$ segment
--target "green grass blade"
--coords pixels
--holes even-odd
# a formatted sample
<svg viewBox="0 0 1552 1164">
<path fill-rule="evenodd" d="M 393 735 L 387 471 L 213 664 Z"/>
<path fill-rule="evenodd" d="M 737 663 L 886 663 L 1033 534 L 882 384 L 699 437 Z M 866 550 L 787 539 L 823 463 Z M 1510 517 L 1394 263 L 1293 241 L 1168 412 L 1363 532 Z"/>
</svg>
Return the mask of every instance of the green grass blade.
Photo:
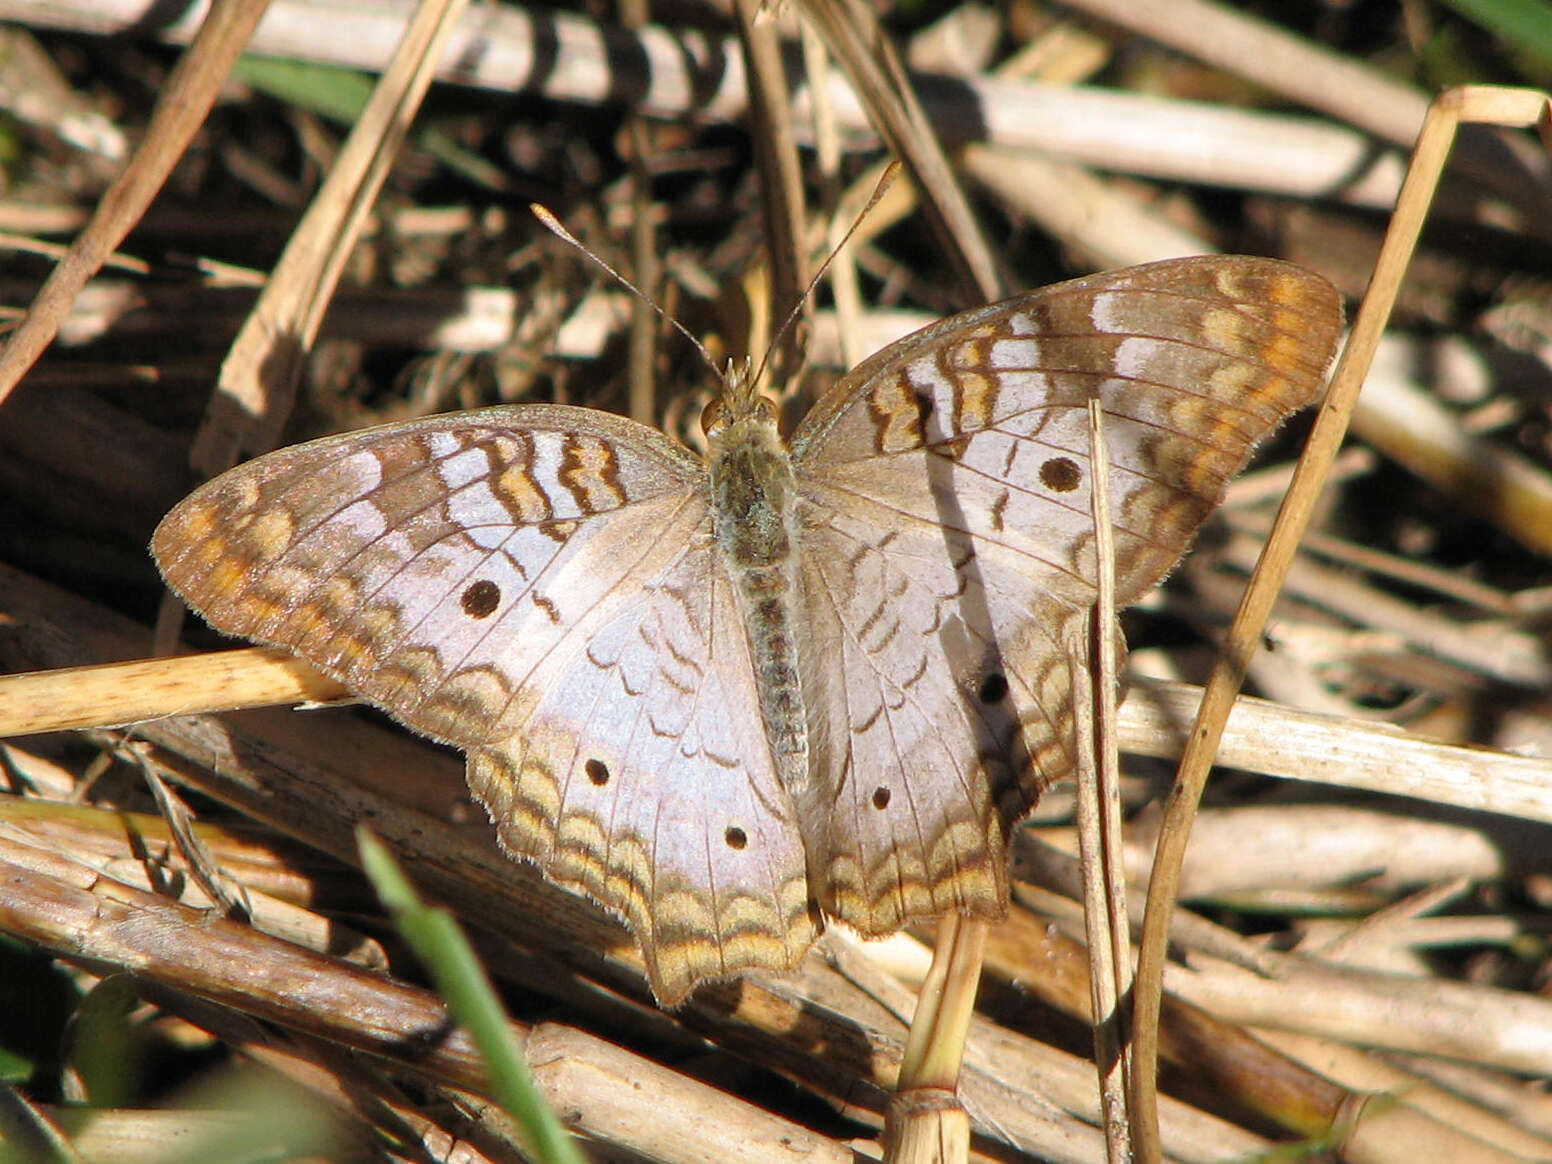
<svg viewBox="0 0 1552 1164">
<path fill-rule="evenodd" d="M 493 1097 L 520 1125 L 536 1158 L 548 1164 L 586 1164 L 578 1147 L 538 1092 L 504 1010 L 474 952 L 455 920 L 445 909 L 423 905 L 385 846 L 364 828 L 356 830 L 365 871 L 407 942 L 421 960 L 454 1019 L 467 1029 L 482 1054 L 491 1080 Z"/>
</svg>

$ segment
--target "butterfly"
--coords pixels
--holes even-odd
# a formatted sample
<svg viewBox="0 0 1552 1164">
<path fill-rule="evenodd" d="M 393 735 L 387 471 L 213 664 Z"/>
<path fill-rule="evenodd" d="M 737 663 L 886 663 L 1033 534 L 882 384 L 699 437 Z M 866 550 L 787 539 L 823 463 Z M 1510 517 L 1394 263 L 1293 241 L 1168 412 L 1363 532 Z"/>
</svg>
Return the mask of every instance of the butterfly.
<svg viewBox="0 0 1552 1164">
<path fill-rule="evenodd" d="M 673 1006 L 705 979 L 796 965 L 829 918 L 874 937 L 949 911 L 995 920 L 1007 910 L 1009 836 L 1046 786 L 1074 770 L 1074 684 L 1097 591 L 1088 401 L 1105 409 L 1118 605 L 1131 604 L 1175 565 L 1257 443 L 1318 396 L 1340 332 L 1340 298 L 1323 278 L 1272 259 L 1205 257 L 1173 260 L 1063 283 L 942 320 L 878 352 L 834 385 L 785 439 L 770 407 L 743 377 L 729 376 L 705 420 L 709 452 L 699 456 L 655 429 L 599 410 L 538 404 L 490 408 L 356 431 L 269 453 L 207 483 L 174 508 L 156 530 L 151 548 L 169 584 L 219 630 L 287 648 L 412 729 L 465 751 L 469 786 L 489 811 L 505 850 L 623 917 L 640 944 L 655 997 Z"/>
</svg>

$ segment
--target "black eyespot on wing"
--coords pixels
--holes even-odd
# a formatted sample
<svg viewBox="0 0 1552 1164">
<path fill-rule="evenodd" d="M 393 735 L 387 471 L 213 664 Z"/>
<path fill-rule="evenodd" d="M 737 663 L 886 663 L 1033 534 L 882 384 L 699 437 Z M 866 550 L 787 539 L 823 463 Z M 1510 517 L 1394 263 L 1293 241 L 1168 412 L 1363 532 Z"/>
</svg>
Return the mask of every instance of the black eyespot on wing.
<svg viewBox="0 0 1552 1164">
<path fill-rule="evenodd" d="M 1081 469 L 1075 461 L 1066 457 L 1054 457 L 1043 463 L 1039 472 L 1041 482 L 1050 490 L 1060 493 L 1066 493 L 1075 490 L 1081 482 Z"/>
<path fill-rule="evenodd" d="M 725 841 L 729 848 L 740 851 L 746 848 L 748 839 L 744 830 L 736 826 L 729 826 L 726 830 L 724 835 Z"/>
<path fill-rule="evenodd" d="M 585 762 L 584 769 L 588 778 L 593 785 L 601 787 L 607 784 L 611 777 L 608 766 L 602 761 L 595 758 L 590 758 Z"/>
<path fill-rule="evenodd" d="M 460 597 L 460 604 L 465 613 L 476 619 L 483 619 L 490 616 L 498 608 L 501 597 L 501 590 L 497 584 L 489 580 L 479 580 L 466 587 Z"/>
<path fill-rule="evenodd" d="M 986 705 L 996 704 L 1006 697 L 1009 689 L 1007 678 L 1002 674 L 995 671 L 986 675 L 983 679 L 977 694 L 980 702 Z"/>
<path fill-rule="evenodd" d="M 888 806 L 892 797 L 891 789 L 879 785 L 874 791 L 871 798 L 872 805 L 875 809 L 882 810 Z"/>
</svg>

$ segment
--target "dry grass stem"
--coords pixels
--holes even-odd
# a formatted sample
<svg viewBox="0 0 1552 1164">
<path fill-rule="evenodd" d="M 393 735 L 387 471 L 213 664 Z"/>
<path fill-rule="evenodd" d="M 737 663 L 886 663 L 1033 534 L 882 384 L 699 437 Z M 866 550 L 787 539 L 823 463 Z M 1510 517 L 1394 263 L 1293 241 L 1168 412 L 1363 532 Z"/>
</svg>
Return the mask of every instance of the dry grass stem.
<svg viewBox="0 0 1552 1164">
<path fill-rule="evenodd" d="M 137 155 L 106 194 L 83 232 L 34 298 L 23 325 L 10 337 L 0 358 L 0 402 L 4 400 L 52 340 L 77 293 L 130 231 L 159 189 L 215 99 L 221 83 L 266 7 L 265 0 L 226 0 L 211 7 L 179 69 L 175 70 Z"/>
<path fill-rule="evenodd" d="M 1073 685 L 1077 707 L 1077 826 L 1082 862 L 1085 935 L 1089 954 L 1092 1026 L 1107 1158 L 1112 1164 L 1122 1164 L 1132 1158 L 1131 1135 L 1127 1103 L 1129 1060 L 1124 1003 L 1131 995 L 1132 964 L 1124 867 L 1116 722 L 1118 633 L 1111 613 L 1115 607 L 1115 556 L 1109 483 L 1111 472 L 1102 408 L 1097 400 L 1090 400 L 1087 419 L 1093 469 L 1091 507 L 1095 528 L 1096 599 L 1085 669 L 1079 662 L 1085 653 L 1074 645 Z"/>
<path fill-rule="evenodd" d="M 974 144 L 966 148 L 962 157 L 967 173 L 1014 212 L 1031 217 L 1098 270 L 1208 252 L 1214 249 L 1209 243 L 1140 204 L 1138 199 L 1119 191 L 1084 168 L 1028 151 Z"/>
<path fill-rule="evenodd" d="M 1399 146 L 1410 147 L 1427 108 L 1428 96 L 1414 88 L 1267 22 L 1207 0 L 1167 0 L 1141 7 L 1111 0 L 1074 0 L 1073 7 L 1135 31 L 1231 71 L 1253 70 L 1254 81 L 1309 107 L 1326 111 L 1341 120 L 1359 126 Z"/>
<path fill-rule="evenodd" d="M 1552 474 L 1509 449 L 1464 431 L 1437 399 L 1390 362 L 1379 367 L 1359 398 L 1353 419 L 1354 430 L 1386 455 L 1397 459 L 1424 480 L 1452 493 L 1498 528 L 1502 528 L 1538 554 L 1552 554 Z"/>
<path fill-rule="evenodd" d="M 955 276 L 969 293 L 988 301 L 1000 298 L 1002 282 L 991 251 L 948 164 L 940 142 L 887 39 L 881 33 L 871 9 L 848 0 L 807 0 L 805 12 L 861 96 L 878 130 L 907 169 L 921 197 L 924 210 Z"/>
</svg>

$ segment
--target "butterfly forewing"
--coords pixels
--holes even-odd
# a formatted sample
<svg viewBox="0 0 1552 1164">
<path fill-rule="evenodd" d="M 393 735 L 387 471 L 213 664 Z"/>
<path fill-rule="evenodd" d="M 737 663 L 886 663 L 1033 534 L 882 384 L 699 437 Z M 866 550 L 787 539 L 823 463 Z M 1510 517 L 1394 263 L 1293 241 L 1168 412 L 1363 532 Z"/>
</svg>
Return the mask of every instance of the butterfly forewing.
<svg viewBox="0 0 1552 1164">
<path fill-rule="evenodd" d="M 834 626 L 845 662 L 811 676 L 817 734 L 830 749 L 834 812 L 818 828 L 835 856 L 818 899 L 826 909 L 872 934 L 952 906 L 993 917 L 1006 907 L 1003 841 L 1046 784 L 1072 771 L 1071 667 L 1084 657 L 1085 614 L 1096 596 L 1088 402 L 1104 402 L 1119 602 L 1130 603 L 1173 567 L 1256 443 L 1320 392 L 1341 323 L 1339 301 L 1327 282 L 1286 264 L 1238 257 L 1175 261 L 1077 280 L 943 321 L 901 341 L 859 366 L 814 407 L 792 439 L 797 480 L 805 501 L 805 566 L 811 627 Z"/>
<path fill-rule="evenodd" d="M 418 730 L 462 746 L 501 738 L 510 732 L 510 708 L 524 677 L 503 654 L 520 640 L 535 659 L 585 617 L 633 599 L 630 576 L 649 566 L 655 541 L 631 543 L 615 513 L 634 512 L 648 529 L 671 523 L 688 508 L 691 528 L 704 516 L 704 502 L 692 489 L 699 466 L 659 433 L 592 410 L 533 407 L 518 426 L 503 409 L 394 425 L 286 448 L 221 476 L 182 501 L 157 530 L 152 550 L 171 585 L 221 630 L 289 648 Z"/>
<path fill-rule="evenodd" d="M 1319 394 L 1338 334 L 1341 312 L 1335 290 L 1325 280 L 1288 264 L 1242 256 L 1171 261 L 1079 279 L 943 321 L 890 346 L 857 368 L 812 409 L 792 439 L 799 474 L 1025 554 L 1024 565 L 1047 572 L 1059 595 L 1087 604 L 1093 581 L 1087 405 L 1096 395 L 1103 401 L 1111 466 L 1119 603 L 1131 603 L 1179 560 L 1194 533 L 1259 441 Z"/>
</svg>

